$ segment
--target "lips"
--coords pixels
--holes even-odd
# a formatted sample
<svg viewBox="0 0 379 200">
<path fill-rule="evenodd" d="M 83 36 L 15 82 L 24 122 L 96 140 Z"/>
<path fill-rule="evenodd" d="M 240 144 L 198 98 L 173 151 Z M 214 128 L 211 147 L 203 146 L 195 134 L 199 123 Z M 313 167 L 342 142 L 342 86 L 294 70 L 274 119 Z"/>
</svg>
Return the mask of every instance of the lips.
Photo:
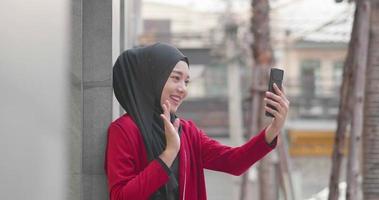
<svg viewBox="0 0 379 200">
<path fill-rule="evenodd" d="M 181 100 L 181 97 L 176 95 L 171 95 L 170 98 L 174 103 L 179 104 Z"/>
</svg>

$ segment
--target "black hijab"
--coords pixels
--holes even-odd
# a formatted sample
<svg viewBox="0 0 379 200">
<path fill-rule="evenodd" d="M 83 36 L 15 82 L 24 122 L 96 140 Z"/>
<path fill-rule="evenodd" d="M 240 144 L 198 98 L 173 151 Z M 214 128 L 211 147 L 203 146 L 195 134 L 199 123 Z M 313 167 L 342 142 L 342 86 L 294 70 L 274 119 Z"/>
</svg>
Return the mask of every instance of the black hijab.
<svg viewBox="0 0 379 200">
<path fill-rule="evenodd" d="M 122 53 L 118 58 L 113 68 L 113 86 L 115 95 L 120 104 L 132 118 L 139 128 L 143 138 L 149 162 L 157 158 L 162 153 L 166 146 L 164 128 L 164 124 L 160 116 L 163 112 L 160 101 L 163 88 L 171 72 L 177 63 L 182 60 L 188 64 L 188 59 L 176 48 L 170 45 L 162 43 L 157 43 L 152 45 L 130 49 Z M 169 182 L 163 187 L 155 193 L 155 197 L 164 195 L 166 197 L 170 190 L 178 190 L 177 177 L 171 173 Z M 176 117 L 175 113 L 171 113 L 171 122 L 174 122 Z M 178 159 L 174 163 L 177 169 Z M 181 127 L 179 127 L 179 135 L 181 132 Z"/>
</svg>

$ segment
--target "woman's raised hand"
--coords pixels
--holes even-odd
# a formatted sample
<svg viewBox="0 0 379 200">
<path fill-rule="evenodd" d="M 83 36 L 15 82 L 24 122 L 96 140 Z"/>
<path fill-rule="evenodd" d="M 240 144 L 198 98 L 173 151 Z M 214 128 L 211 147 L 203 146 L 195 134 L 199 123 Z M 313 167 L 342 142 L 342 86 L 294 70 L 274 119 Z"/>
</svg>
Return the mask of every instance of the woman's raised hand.
<svg viewBox="0 0 379 200">
<path fill-rule="evenodd" d="M 264 100 L 266 104 L 270 104 L 276 108 L 276 110 L 273 109 L 267 106 L 265 106 L 265 110 L 272 114 L 274 117 L 272 121 L 269 125 L 266 130 L 266 141 L 269 143 L 278 135 L 280 131 L 283 127 L 286 120 L 288 111 L 289 111 L 289 107 L 290 103 L 285 94 L 284 91 L 280 90 L 278 86 L 274 83 L 274 89 L 275 93 L 270 92 L 266 92 L 266 97 Z"/>
<path fill-rule="evenodd" d="M 161 153 L 160 158 L 167 164 L 165 165 L 171 166 L 180 149 L 180 138 L 178 132 L 180 121 L 178 117 L 174 122 L 175 123 L 171 123 L 170 118 L 170 104 L 168 100 L 166 100 L 162 106 L 163 110 L 163 114 L 160 115 L 164 123 L 165 132 L 166 140 L 166 148 L 162 154 Z"/>
</svg>

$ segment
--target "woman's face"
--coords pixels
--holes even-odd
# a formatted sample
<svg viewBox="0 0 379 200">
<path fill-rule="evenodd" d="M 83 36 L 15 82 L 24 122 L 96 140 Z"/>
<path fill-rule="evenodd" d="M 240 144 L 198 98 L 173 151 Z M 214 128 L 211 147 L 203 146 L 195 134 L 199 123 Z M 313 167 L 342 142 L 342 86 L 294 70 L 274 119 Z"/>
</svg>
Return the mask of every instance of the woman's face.
<svg viewBox="0 0 379 200">
<path fill-rule="evenodd" d="M 174 68 L 169 76 L 168 80 L 166 82 L 162 92 L 161 99 L 161 106 L 167 100 L 169 101 L 170 105 L 170 111 L 171 113 L 175 113 L 179 106 L 183 101 L 187 95 L 187 88 L 189 81 L 190 77 L 189 76 L 189 68 L 186 62 L 182 61 L 179 61 Z"/>
</svg>

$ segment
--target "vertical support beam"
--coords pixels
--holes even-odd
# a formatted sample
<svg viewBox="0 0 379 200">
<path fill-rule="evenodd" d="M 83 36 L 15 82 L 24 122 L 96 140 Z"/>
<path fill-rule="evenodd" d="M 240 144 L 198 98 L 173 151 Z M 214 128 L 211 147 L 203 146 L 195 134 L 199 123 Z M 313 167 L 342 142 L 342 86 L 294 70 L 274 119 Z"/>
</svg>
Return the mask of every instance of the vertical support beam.
<svg viewBox="0 0 379 200">
<path fill-rule="evenodd" d="M 69 94 L 68 99 L 70 108 L 69 111 L 69 134 L 67 134 L 68 140 L 68 149 L 69 175 L 68 180 L 69 188 L 67 196 L 67 199 L 81 199 L 82 195 L 82 132 L 83 108 L 82 71 L 82 0 L 73 0 L 71 1 L 70 42 L 70 65 L 69 69 L 70 83 Z"/>
<path fill-rule="evenodd" d="M 363 159 L 363 200 L 375 200 L 379 199 L 379 114 L 379 62 L 379 1 L 371 0 L 370 34 L 368 56 L 368 61 L 366 77 L 366 88 L 364 120 L 364 143 L 363 148 L 364 152 Z"/>
<path fill-rule="evenodd" d="M 106 180 L 104 172 L 104 155 L 105 150 L 107 129 L 112 119 L 112 81 L 111 81 L 112 67 L 112 1 L 94 0 L 90 1 L 82 0 L 82 54 L 83 58 L 82 69 L 83 101 L 82 126 L 82 199 L 87 200 L 107 199 L 108 195 Z"/>
<path fill-rule="evenodd" d="M 120 54 L 124 49 L 123 43 L 124 35 L 124 24 L 123 26 L 124 21 L 123 19 L 124 13 L 124 0 L 112 0 L 112 44 L 112 63 L 116 63 L 115 62 Z M 120 117 L 123 113 L 124 112 L 119 103 L 114 95 L 113 94 L 112 121 L 115 120 Z"/>
<path fill-rule="evenodd" d="M 345 147 L 345 143 L 346 133 L 350 124 L 351 118 L 351 110 L 353 103 L 353 98 L 349 98 L 352 96 L 352 90 L 354 79 L 355 68 L 353 67 L 354 59 L 357 58 L 353 56 L 354 54 L 354 50 L 356 47 L 356 42 L 355 44 L 351 38 L 347 54 L 344 65 L 343 74 L 343 78 L 340 90 L 339 110 L 337 118 L 337 127 L 334 142 L 332 156 L 332 164 L 329 182 L 329 189 L 328 200 L 338 200 L 339 196 L 339 186 L 341 166 Z M 357 7 L 354 16 L 354 20 L 352 28 L 351 37 L 352 38 L 356 37 L 357 31 Z"/>
<path fill-rule="evenodd" d="M 352 200 L 361 199 L 361 184 L 360 179 L 362 174 L 360 165 L 362 143 L 361 140 L 363 128 L 363 112 L 364 106 L 365 78 L 367 62 L 369 33 L 370 17 L 370 2 L 367 0 L 358 0 L 357 5 L 358 14 L 357 33 L 356 38 L 350 38 L 356 42 L 358 47 L 354 49 L 354 57 L 355 57 L 353 65 L 356 69 L 354 87 L 353 91 L 354 105 L 352 112 L 352 117 L 348 159 L 347 174 L 347 179 L 346 200 Z"/>
<path fill-rule="evenodd" d="M 243 144 L 243 131 L 242 106 L 241 97 L 240 74 L 240 67 L 238 63 L 237 46 L 236 44 L 237 40 L 237 33 L 238 25 L 232 20 L 234 19 L 229 19 L 227 23 L 225 28 L 226 40 L 226 45 L 227 69 L 228 99 L 229 127 L 229 135 L 232 140 L 234 146 L 238 146 Z M 240 193 L 239 187 L 240 189 L 241 177 L 233 177 L 233 198 L 236 199 L 240 196 L 239 191 Z"/>
</svg>

